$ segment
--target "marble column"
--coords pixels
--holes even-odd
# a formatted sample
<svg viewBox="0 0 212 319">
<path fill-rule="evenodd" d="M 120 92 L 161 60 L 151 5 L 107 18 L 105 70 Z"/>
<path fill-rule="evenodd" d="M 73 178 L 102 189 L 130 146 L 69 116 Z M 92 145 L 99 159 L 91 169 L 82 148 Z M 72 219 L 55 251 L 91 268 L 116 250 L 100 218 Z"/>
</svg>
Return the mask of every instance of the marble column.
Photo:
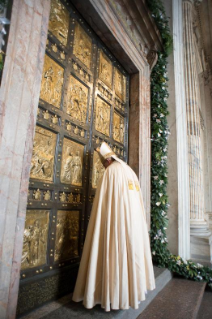
<svg viewBox="0 0 212 319">
<path fill-rule="evenodd" d="M 185 76 L 186 98 L 187 127 L 188 145 L 189 176 L 190 194 L 190 220 L 191 228 L 200 227 L 206 227 L 206 222 L 204 216 L 204 199 L 203 176 L 201 152 L 200 123 L 200 116 L 199 112 L 200 106 L 200 99 L 198 75 L 195 57 L 195 48 L 193 26 L 193 19 L 194 1 L 190 0 L 185 0 L 183 3 L 184 35 L 183 44 L 184 42 L 184 62 Z"/>
<path fill-rule="evenodd" d="M 173 52 L 174 66 L 172 81 L 175 80 L 175 111 L 176 131 L 176 144 L 173 142 L 174 150 L 176 146 L 178 150 L 172 152 L 173 156 L 176 156 L 177 160 L 177 185 L 178 195 L 177 200 L 178 206 L 177 205 L 178 222 L 177 226 L 175 222 L 175 227 L 178 227 L 178 254 L 185 259 L 190 259 L 190 203 L 189 180 L 188 157 L 187 123 L 186 110 L 186 101 L 184 73 L 183 39 L 183 29 L 182 27 L 183 23 L 182 0 L 172 0 L 173 36 L 173 42 L 174 48 Z M 175 174 L 169 187 L 170 187 L 172 192 L 176 185 L 174 181 Z M 175 112 L 171 108 L 170 113 L 170 117 Z M 174 237 L 174 225 L 171 229 Z M 171 163 L 170 162 L 172 168 L 174 158 L 173 157 Z M 174 135 L 172 131 L 171 140 Z M 170 128 L 172 129 L 174 125 L 172 124 Z M 170 89 L 171 93 L 173 90 L 171 87 Z M 169 107 L 171 106 L 169 102 Z"/>
<path fill-rule="evenodd" d="M 0 187 L 0 258 L 1 262 L 0 267 L 0 319 L 10 319 L 15 318 L 18 293 L 24 229 L 26 209 L 29 174 L 32 150 L 32 146 L 36 119 L 36 114 L 38 105 L 41 80 L 47 34 L 50 9 L 50 0 L 13 0 L 12 12 L 8 43 L 0 93 L 0 107 L 1 111 L 0 128 L 0 170 L 1 174 Z"/>
</svg>

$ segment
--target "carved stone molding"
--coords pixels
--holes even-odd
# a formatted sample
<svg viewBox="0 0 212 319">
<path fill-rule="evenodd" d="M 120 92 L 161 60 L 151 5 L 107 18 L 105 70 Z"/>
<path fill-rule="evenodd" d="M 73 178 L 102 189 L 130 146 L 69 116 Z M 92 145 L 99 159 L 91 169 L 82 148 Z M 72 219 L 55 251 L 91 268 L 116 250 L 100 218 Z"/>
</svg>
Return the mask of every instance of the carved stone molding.
<svg viewBox="0 0 212 319">
<path fill-rule="evenodd" d="M 150 68 L 151 72 L 152 70 L 156 64 L 158 59 L 158 55 L 156 50 L 152 49 L 154 50 L 150 50 L 147 55 L 147 60 L 149 64 Z"/>
</svg>

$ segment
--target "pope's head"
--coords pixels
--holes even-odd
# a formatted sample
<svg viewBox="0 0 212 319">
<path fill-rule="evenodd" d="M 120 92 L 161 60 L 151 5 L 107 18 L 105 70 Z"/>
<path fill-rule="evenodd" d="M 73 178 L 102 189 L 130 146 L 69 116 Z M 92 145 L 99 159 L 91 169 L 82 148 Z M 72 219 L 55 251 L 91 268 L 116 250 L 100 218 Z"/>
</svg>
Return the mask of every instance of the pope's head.
<svg viewBox="0 0 212 319">
<path fill-rule="evenodd" d="M 115 160 L 117 156 L 115 154 L 112 150 L 107 143 L 103 142 L 101 145 L 101 147 L 96 149 L 100 157 L 102 163 L 105 168 L 106 168 L 112 164 Z"/>
<path fill-rule="evenodd" d="M 110 157 L 106 159 L 105 159 L 103 163 L 103 165 L 105 168 L 105 169 L 112 164 L 115 160 L 114 158 Z"/>
</svg>

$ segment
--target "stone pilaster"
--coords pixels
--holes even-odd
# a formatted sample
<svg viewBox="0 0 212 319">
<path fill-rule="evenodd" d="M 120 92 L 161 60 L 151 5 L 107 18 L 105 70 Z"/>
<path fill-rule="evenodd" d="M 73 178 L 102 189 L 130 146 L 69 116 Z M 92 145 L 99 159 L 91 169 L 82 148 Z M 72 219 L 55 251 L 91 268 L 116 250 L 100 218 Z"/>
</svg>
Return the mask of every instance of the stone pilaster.
<svg viewBox="0 0 212 319">
<path fill-rule="evenodd" d="M 0 259 L 0 319 L 11 319 L 15 318 L 19 284 L 24 229 L 30 166 L 31 161 L 32 147 L 39 96 L 41 79 L 43 66 L 50 8 L 50 0 L 14 0 L 12 10 L 11 22 L 6 56 L 2 79 L 0 95 L 1 116 L 0 121 L 0 154 L 1 158 L 0 163 L 1 178 L 0 183 Z"/>
<path fill-rule="evenodd" d="M 185 0 L 187 1 L 183 1 L 184 34 L 184 57 L 185 75 L 186 97 L 187 128 L 188 144 L 189 177 L 190 191 L 190 219 L 191 227 L 201 226 L 206 226 L 206 222 L 204 216 L 204 198 L 202 162 L 201 153 L 200 124 L 200 116 L 199 112 L 200 104 L 200 100 L 198 76 L 195 55 L 194 35 L 193 28 L 193 19 L 194 1 Z"/>
<path fill-rule="evenodd" d="M 173 150 L 169 162 L 172 172 L 173 168 L 174 159 L 177 158 L 176 169 L 177 173 L 169 172 L 169 178 L 172 178 L 169 183 L 169 194 L 170 198 L 173 197 L 173 193 L 177 196 L 177 213 L 178 215 L 176 219 L 178 222 L 178 226 L 176 223 L 172 222 L 177 228 L 178 236 L 178 254 L 185 259 L 190 259 L 190 201 L 189 180 L 188 157 L 187 125 L 186 107 L 185 88 L 184 71 L 183 40 L 183 29 L 182 27 L 183 23 L 182 0 L 172 0 L 173 38 L 173 44 L 174 48 L 173 53 L 174 64 L 173 77 L 169 75 L 170 81 L 168 82 L 174 81 L 175 85 L 175 99 L 171 110 L 171 104 L 169 101 L 170 114 L 169 121 L 175 110 L 175 118 L 172 118 L 173 122 L 169 123 L 171 131 L 170 144 L 169 150 Z M 174 243 L 175 229 L 173 225 L 171 229 L 170 239 L 171 238 Z M 170 220 L 174 220 L 174 212 L 169 216 Z M 174 211 L 176 212 L 175 205 L 171 204 L 169 211 L 174 207 Z M 175 175 L 177 179 L 177 190 L 173 191 L 173 189 L 176 189 Z M 175 134 L 174 127 L 176 131 L 176 140 L 172 140 Z M 173 91 L 170 86 L 170 98 Z M 170 231 L 168 228 L 167 235 Z M 174 125 L 176 122 L 176 128 Z"/>
</svg>

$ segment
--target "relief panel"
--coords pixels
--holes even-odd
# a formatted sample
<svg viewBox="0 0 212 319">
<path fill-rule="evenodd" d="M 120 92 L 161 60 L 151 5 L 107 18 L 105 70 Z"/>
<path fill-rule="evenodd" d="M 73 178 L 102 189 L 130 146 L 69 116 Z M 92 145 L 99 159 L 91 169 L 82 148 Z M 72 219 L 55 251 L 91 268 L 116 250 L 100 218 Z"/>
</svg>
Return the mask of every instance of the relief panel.
<svg viewBox="0 0 212 319">
<path fill-rule="evenodd" d="M 35 133 L 35 135 L 33 145 L 33 150 L 31 164 L 30 174 L 30 178 L 33 178 L 38 179 L 44 181 L 53 181 L 53 171 L 55 151 L 56 141 L 57 135 L 54 133 L 46 129 L 36 126 Z"/>
<path fill-rule="evenodd" d="M 79 224 L 80 212 L 78 211 L 67 211 L 59 210 L 57 213 L 56 237 L 55 248 L 55 261 L 59 261 L 68 259 L 76 257 L 79 255 L 78 247 L 79 237 Z"/>
<path fill-rule="evenodd" d="M 83 158 L 84 146 L 66 138 L 65 137 L 63 142 L 62 159 L 61 176 L 60 178 L 62 183 L 70 184 L 78 186 L 82 186 L 82 176 Z"/>
<path fill-rule="evenodd" d="M 61 97 L 62 87 L 63 83 L 64 69 L 52 59 L 47 55 L 45 57 L 42 78 L 40 97 L 42 99 L 48 103 L 54 105 L 54 106 L 59 108 L 60 107 Z"/>
<path fill-rule="evenodd" d="M 70 75 L 69 79 L 69 83 L 68 90 L 65 100 L 67 101 L 65 103 L 66 107 L 66 111 L 71 117 L 71 118 L 75 119 L 84 123 L 86 122 L 87 109 L 88 99 L 88 88 L 84 86 L 81 82 L 71 75 Z"/>
<path fill-rule="evenodd" d="M 95 129 L 103 134 L 109 136 L 110 132 L 110 105 L 103 101 L 101 98 L 97 97 L 96 106 L 96 110 Z"/>
<path fill-rule="evenodd" d="M 111 61 L 107 57 L 101 50 L 100 54 L 99 71 L 99 77 L 105 84 L 111 88 L 112 88 L 112 71 L 113 69 Z"/>
<path fill-rule="evenodd" d="M 52 0 L 51 3 L 51 7 L 49 25 L 49 29 L 52 33 L 62 44 L 66 46 L 67 42 L 68 35 L 69 19 L 69 14 L 67 10 L 62 4 L 59 0 Z"/>
<path fill-rule="evenodd" d="M 124 144 L 124 118 L 115 112 L 114 111 L 113 124 L 113 139 L 117 141 L 122 144 Z"/>
<path fill-rule="evenodd" d="M 88 35 L 78 23 L 76 23 L 74 39 L 74 43 L 73 54 L 88 68 L 92 67 L 91 66 L 91 59 L 92 45 L 92 41 L 90 37 Z"/>
<path fill-rule="evenodd" d="M 116 67 L 115 69 L 115 92 L 118 97 L 123 101 L 125 101 L 126 97 L 126 78 Z"/>
<path fill-rule="evenodd" d="M 47 244 L 48 235 L 49 215 L 49 211 L 43 210 L 27 210 L 23 242 L 23 249 L 22 253 L 21 270 L 25 269 L 40 266 L 46 264 Z"/>
<path fill-rule="evenodd" d="M 103 175 L 105 171 L 105 169 L 103 165 L 97 152 L 98 151 L 94 151 L 93 158 L 93 163 L 92 180 L 92 188 L 97 188 L 98 183 L 101 178 Z"/>
</svg>

